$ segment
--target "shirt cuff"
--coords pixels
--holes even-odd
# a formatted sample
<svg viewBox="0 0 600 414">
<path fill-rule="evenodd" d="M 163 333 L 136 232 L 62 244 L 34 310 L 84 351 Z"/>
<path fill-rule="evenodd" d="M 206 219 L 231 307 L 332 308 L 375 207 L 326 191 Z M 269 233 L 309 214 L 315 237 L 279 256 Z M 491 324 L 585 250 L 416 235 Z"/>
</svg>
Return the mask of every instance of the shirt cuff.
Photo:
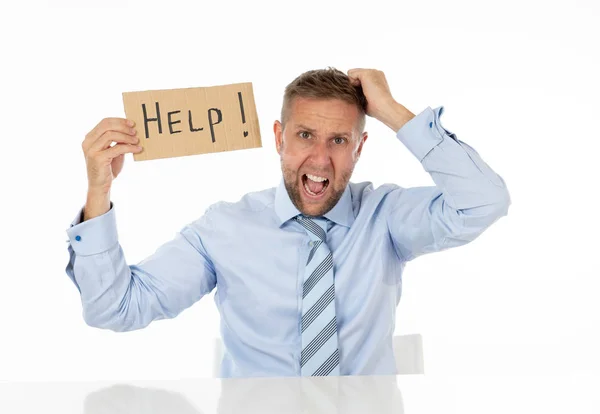
<svg viewBox="0 0 600 414">
<path fill-rule="evenodd" d="M 456 135 L 443 127 L 440 121 L 440 117 L 444 109 L 443 105 L 434 109 L 428 107 L 405 124 L 398 130 L 396 136 L 409 150 L 417 159 L 421 162 L 429 152 L 443 140 L 445 135 L 447 135 L 456 140 Z"/>
<path fill-rule="evenodd" d="M 115 214 L 112 201 L 109 211 L 104 214 L 82 222 L 83 216 L 83 206 L 66 231 L 69 239 L 67 240 L 70 244 L 77 255 L 83 256 L 92 255 L 104 252 L 108 250 L 118 242 L 118 237 Z"/>
</svg>

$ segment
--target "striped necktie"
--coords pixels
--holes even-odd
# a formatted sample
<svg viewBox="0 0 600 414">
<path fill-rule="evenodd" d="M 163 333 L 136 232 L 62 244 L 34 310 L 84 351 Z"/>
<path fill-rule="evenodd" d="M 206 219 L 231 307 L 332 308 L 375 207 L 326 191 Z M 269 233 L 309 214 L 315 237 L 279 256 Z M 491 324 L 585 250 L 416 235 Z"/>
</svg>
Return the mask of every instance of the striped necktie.
<svg viewBox="0 0 600 414">
<path fill-rule="evenodd" d="M 326 243 L 327 220 L 323 218 L 308 218 L 300 215 L 293 218 L 305 228 L 311 239 L 311 249 L 306 265 L 303 286 L 302 315 L 301 326 L 302 335 L 301 376 L 316 376 L 339 375 L 339 354 L 335 306 L 335 293 L 332 254 Z"/>
</svg>

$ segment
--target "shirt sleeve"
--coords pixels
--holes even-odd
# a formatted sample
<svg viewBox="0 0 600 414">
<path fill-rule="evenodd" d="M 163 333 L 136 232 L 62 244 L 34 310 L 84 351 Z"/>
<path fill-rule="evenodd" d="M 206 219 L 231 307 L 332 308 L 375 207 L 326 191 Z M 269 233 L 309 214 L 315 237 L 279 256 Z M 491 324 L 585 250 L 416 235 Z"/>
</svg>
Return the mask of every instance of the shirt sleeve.
<svg viewBox="0 0 600 414">
<path fill-rule="evenodd" d="M 439 251 L 465 244 L 475 239 L 487 228 L 501 217 L 507 215 L 511 200 L 504 180 L 486 164 L 474 149 L 462 141 L 453 133 L 442 126 L 440 119 L 444 106 L 433 109 L 428 107 L 408 122 L 395 135 L 421 163 L 424 168 L 431 176 L 436 186 L 405 188 L 397 188 L 390 193 L 387 198 L 392 205 L 387 220 L 389 231 L 397 252 L 401 259 L 408 261 L 427 253 Z"/>
<path fill-rule="evenodd" d="M 88 325 L 117 331 L 128 331 L 143 328 L 156 319 L 172 318 L 210 292 L 217 285 L 214 267 L 204 247 L 200 233 L 204 217 L 180 230 L 173 239 L 160 246 L 151 256 L 134 265 L 128 265 L 118 239 L 114 206 L 112 202 L 110 209 L 106 214 L 82 222 L 83 207 L 67 229 L 69 260 L 65 271 L 80 292 L 83 316 Z"/>
</svg>

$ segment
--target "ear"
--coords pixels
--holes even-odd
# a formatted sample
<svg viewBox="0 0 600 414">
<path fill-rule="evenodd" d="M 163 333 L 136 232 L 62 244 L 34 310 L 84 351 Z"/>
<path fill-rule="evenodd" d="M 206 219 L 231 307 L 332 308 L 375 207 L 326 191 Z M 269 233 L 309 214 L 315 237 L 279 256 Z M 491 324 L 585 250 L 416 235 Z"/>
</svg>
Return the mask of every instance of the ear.
<svg viewBox="0 0 600 414">
<path fill-rule="evenodd" d="M 356 160 L 358 160 L 361 154 L 363 145 L 366 141 L 368 138 L 368 134 L 366 131 L 361 134 L 361 142 L 360 142 L 356 152 Z"/>
<path fill-rule="evenodd" d="M 281 150 L 283 143 L 283 130 L 282 125 L 277 119 L 274 123 L 273 128 L 274 131 L 276 148 L 278 153 L 281 154 Z"/>
</svg>

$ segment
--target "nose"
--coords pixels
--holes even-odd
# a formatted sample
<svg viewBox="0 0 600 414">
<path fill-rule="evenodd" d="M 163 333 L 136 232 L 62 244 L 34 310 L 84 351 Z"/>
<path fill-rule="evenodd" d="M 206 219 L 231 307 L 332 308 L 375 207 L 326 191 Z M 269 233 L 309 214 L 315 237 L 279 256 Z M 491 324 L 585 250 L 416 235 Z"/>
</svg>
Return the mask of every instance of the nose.
<svg viewBox="0 0 600 414">
<path fill-rule="evenodd" d="M 331 163 L 331 159 L 330 148 L 328 147 L 326 142 L 319 140 L 312 145 L 310 153 L 309 158 L 315 165 L 322 166 L 329 166 Z"/>
</svg>

